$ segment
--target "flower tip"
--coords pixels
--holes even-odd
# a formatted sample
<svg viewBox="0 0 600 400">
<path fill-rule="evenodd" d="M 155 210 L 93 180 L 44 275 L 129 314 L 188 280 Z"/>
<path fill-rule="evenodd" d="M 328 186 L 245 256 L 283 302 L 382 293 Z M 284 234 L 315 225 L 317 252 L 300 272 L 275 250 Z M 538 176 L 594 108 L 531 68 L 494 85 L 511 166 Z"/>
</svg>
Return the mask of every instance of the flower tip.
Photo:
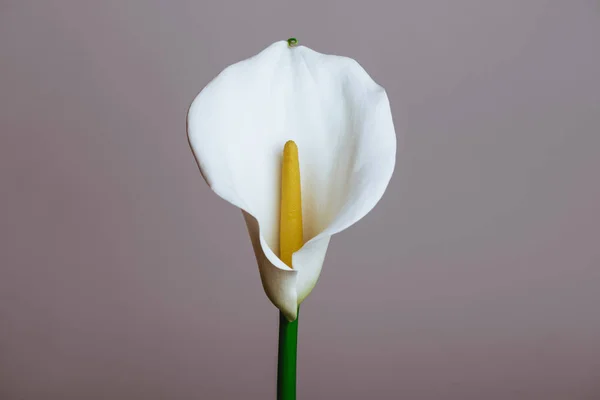
<svg viewBox="0 0 600 400">
<path fill-rule="evenodd" d="M 294 47 L 298 44 L 298 40 L 297 39 L 292 37 L 292 38 L 287 39 L 288 46 L 290 47 Z"/>
<path fill-rule="evenodd" d="M 284 148 L 284 152 L 289 152 L 291 151 L 297 153 L 298 149 L 296 144 L 293 140 L 289 140 L 285 143 Z"/>
<path fill-rule="evenodd" d="M 290 140 L 285 143 L 283 151 L 283 157 L 284 161 L 293 162 L 297 162 L 298 158 L 298 149 L 297 145 L 294 141 Z"/>
</svg>

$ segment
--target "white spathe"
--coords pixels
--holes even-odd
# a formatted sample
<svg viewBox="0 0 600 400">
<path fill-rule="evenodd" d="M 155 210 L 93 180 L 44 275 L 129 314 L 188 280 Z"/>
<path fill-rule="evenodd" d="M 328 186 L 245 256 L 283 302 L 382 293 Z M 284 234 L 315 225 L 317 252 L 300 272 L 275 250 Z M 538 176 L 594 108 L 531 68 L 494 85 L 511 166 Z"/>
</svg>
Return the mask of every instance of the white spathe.
<svg viewBox="0 0 600 400">
<path fill-rule="evenodd" d="M 289 47 L 287 41 L 278 41 L 255 56 L 227 67 L 201 91 L 190 107 L 188 117 L 188 133 L 190 144 L 204 178 L 214 192 L 243 211 L 257 260 L 264 289 L 270 300 L 291 321 L 296 319 L 298 306 L 313 289 L 319 276 L 331 236 L 349 227 L 368 213 L 381 198 L 391 178 L 395 163 L 396 139 L 389 103 L 385 92 L 354 59 L 338 56 L 321 54 L 303 46 Z M 296 141 L 299 151 L 305 245 L 293 255 L 292 270 L 279 259 L 279 212 L 281 161 L 284 144 L 289 140 Z"/>
</svg>

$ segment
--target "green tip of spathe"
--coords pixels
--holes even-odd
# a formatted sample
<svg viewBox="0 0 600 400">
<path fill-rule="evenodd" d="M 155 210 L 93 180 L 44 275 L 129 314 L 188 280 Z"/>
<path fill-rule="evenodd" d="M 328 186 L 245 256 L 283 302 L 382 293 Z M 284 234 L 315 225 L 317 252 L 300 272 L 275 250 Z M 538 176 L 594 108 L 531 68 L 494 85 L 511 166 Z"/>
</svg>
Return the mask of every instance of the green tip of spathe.
<svg viewBox="0 0 600 400">
<path fill-rule="evenodd" d="M 298 44 L 298 40 L 297 39 L 292 37 L 287 40 L 289 48 L 290 47 L 294 47 Z"/>
</svg>

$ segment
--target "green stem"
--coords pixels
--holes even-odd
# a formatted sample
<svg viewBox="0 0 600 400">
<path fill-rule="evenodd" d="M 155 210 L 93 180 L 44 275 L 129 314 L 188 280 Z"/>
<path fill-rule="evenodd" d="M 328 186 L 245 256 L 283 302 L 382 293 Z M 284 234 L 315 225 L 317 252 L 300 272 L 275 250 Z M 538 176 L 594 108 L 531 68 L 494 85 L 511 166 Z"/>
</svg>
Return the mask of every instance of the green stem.
<svg viewBox="0 0 600 400">
<path fill-rule="evenodd" d="M 277 392 L 277 400 L 296 400 L 296 371 L 297 349 L 298 319 L 292 322 L 288 321 L 280 311 L 279 332 L 278 363 Z"/>
</svg>

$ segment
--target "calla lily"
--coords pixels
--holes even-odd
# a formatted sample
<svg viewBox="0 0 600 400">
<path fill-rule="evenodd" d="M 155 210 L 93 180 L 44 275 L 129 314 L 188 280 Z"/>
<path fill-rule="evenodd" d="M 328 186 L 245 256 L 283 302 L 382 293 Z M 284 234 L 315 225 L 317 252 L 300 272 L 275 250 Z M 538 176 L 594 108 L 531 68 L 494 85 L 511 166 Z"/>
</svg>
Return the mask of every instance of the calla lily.
<svg viewBox="0 0 600 400">
<path fill-rule="evenodd" d="M 188 138 L 203 177 L 216 194 L 242 210 L 256 257 L 264 290 L 271 301 L 290 322 L 296 319 L 298 307 L 314 288 L 321 270 L 331 236 L 348 228 L 367 214 L 381 198 L 391 178 L 395 163 L 396 139 L 388 98 L 385 92 L 354 59 L 339 56 L 322 54 L 303 46 L 291 46 L 288 41 L 278 41 L 252 57 L 229 66 L 207 85 L 193 101 L 188 114 Z M 293 254 L 291 266 L 286 265 L 278 256 L 279 240 L 279 207 L 282 148 L 289 139 L 297 143 L 301 176 L 304 245 Z"/>
</svg>

